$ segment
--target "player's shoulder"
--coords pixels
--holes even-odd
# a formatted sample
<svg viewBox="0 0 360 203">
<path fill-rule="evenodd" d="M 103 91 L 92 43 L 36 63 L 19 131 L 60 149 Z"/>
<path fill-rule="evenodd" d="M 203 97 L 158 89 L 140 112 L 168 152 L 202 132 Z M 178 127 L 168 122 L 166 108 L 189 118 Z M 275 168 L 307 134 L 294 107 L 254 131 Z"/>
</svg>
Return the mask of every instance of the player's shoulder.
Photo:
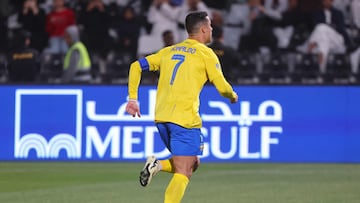
<svg viewBox="0 0 360 203">
<path fill-rule="evenodd" d="M 172 46 L 169 46 L 162 48 L 156 52 L 151 55 L 164 55 L 162 54 L 167 53 L 171 50 Z"/>
<path fill-rule="evenodd" d="M 212 49 L 205 44 L 200 43 L 198 44 L 199 50 L 199 52 L 200 50 L 202 54 L 207 57 L 216 57 L 216 55 L 213 50 L 214 49 Z"/>
</svg>

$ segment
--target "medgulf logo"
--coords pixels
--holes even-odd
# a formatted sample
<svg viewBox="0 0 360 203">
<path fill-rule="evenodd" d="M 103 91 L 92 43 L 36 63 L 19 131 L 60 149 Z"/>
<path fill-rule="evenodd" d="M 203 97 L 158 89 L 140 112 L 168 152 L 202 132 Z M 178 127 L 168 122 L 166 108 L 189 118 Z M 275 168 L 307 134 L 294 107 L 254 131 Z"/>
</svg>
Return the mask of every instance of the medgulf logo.
<svg viewBox="0 0 360 203">
<path fill-rule="evenodd" d="M 58 158 L 62 150 L 66 152 L 67 158 L 74 159 L 81 158 L 82 112 L 83 94 L 82 90 L 76 89 L 17 89 L 15 96 L 15 139 L 14 141 L 15 145 L 14 154 L 15 158 L 28 158 L 32 150 L 36 153 L 36 158 Z M 67 125 L 62 124 L 67 121 Z M 45 103 L 48 105 L 43 105 Z"/>
</svg>

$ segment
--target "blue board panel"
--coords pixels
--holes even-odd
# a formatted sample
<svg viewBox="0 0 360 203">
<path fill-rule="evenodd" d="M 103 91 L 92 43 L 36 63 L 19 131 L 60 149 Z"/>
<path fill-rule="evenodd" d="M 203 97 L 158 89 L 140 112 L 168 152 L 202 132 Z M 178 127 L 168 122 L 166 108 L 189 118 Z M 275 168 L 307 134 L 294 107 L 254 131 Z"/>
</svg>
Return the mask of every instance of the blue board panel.
<svg viewBox="0 0 360 203">
<path fill-rule="evenodd" d="M 202 132 L 204 136 L 205 146 L 202 160 L 212 162 L 360 162 L 360 87 L 356 86 L 236 86 L 240 101 L 231 105 L 228 100 L 220 96 L 214 87 L 206 86 L 201 95 L 200 114 L 203 120 Z M 160 158 L 165 158 L 170 155 L 161 141 L 153 122 L 156 91 L 154 86 L 140 87 L 139 100 L 142 114 L 142 118 L 134 118 L 124 112 L 127 99 L 127 86 L 43 86 L 0 86 L 0 160 L 14 161 L 18 160 L 49 161 L 142 161 L 147 155 L 154 154 Z"/>
</svg>

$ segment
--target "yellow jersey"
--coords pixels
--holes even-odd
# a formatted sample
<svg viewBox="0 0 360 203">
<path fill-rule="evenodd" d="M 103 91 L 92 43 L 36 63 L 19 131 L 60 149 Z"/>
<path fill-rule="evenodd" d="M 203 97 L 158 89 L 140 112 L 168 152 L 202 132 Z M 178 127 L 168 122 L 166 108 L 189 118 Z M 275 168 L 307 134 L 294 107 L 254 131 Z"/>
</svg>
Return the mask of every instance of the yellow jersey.
<svg viewBox="0 0 360 203">
<path fill-rule="evenodd" d="M 129 98 L 137 100 L 138 94 L 138 88 L 141 77 L 141 71 L 159 71 L 160 75 L 158 81 L 155 112 L 155 122 L 169 122 L 174 123 L 186 128 L 202 128 L 202 122 L 199 113 L 199 107 L 200 103 L 199 98 L 200 93 L 205 83 L 209 81 L 214 84 L 221 95 L 228 98 L 235 98 L 236 94 L 228 82 L 224 78 L 218 58 L 212 50 L 205 45 L 193 39 L 187 39 L 180 43 L 162 49 L 158 52 L 141 59 L 131 64 L 129 75 Z"/>
</svg>

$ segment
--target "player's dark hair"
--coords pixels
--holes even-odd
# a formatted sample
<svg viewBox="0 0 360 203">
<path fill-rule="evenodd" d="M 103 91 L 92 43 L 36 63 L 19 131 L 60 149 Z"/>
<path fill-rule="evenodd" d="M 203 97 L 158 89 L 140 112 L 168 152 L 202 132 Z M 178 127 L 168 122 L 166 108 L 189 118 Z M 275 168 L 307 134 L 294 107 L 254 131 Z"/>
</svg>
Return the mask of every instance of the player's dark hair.
<svg viewBox="0 0 360 203">
<path fill-rule="evenodd" d="M 198 28 L 200 24 L 206 22 L 208 14 L 206 12 L 202 11 L 198 12 L 194 12 L 190 13 L 186 16 L 185 23 L 185 27 L 187 31 L 188 34 L 191 34 L 196 33 Z"/>
</svg>

